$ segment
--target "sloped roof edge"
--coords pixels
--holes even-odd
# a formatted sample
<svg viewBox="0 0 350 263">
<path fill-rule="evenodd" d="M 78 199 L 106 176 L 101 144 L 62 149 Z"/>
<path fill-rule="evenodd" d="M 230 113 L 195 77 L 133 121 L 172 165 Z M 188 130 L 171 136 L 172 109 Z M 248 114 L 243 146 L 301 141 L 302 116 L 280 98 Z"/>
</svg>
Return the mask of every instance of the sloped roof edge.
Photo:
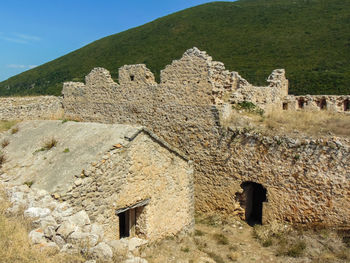
<svg viewBox="0 0 350 263">
<path fill-rule="evenodd" d="M 168 144 L 168 143 L 152 132 L 152 131 L 145 127 L 142 127 L 135 132 L 135 133 L 128 137 L 126 137 L 124 138 L 130 141 L 130 142 L 134 140 L 140 133 L 144 133 L 150 136 L 152 139 L 163 147 L 167 149 L 171 152 L 175 154 L 184 160 L 188 162 L 190 160 L 187 155 L 182 152 L 176 148 Z"/>
</svg>

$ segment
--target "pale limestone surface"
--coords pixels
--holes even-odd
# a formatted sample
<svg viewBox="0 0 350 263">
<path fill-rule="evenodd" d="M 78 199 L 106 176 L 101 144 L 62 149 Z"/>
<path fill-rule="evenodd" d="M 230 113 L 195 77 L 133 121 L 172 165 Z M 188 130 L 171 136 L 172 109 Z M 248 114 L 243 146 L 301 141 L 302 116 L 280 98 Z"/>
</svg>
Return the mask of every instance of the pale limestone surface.
<svg viewBox="0 0 350 263">
<path fill-rule="evenodd" d="M 19 124 L 19 131 L 14 134 L 8 133 L 2 138 L 7 138 L 10 143 L 4 150 L 8 160 L 2 168 L 1 180 L 17 184 L 22 184 L 26 182 L 33 182 L 32 189 L 44 189 L 57 199 L 65 201 L 73 207 L 76 214 L 72 215 L 73 211 L 69 209 L 61 213 L 53 213 L 60 226 L 56 232 L 71 244 L 85 236 L 89 237 L 92 246 L 97 244 L 98 236 L 93 233 L 85 233 L 75 230 L 97 222 L 103 227 L 105 240 L 119 239 L 119 219 L 116 214 L 117 210 L 129 207 L 146 200 L 143 210 L 138 210 L 135 235 L 150 240 L 155 240 L 184 231 L 190 231 L 194 225 L 193 172 L 192 165 L 185 156 L 142 127 L 135 127 L 127 125 L 113 125 L 93 123 L 64 122 L 60 121 L 27 121 Z M 48 216 L 51 211 L 47 208 L 42 208 L 35 206 L 25 211 L 25 215 L 39 218 Z M 45 140 L 54 137 L 57 141 L 57 145 L 49 150 L 37 151 Z M 66 216 L 69 220 L 62 223 L 61 216 Z M 39 224 L 50 224 L 50 220 L 46 219 Z M 96 232 L 93 227 L 90 231 Z"/>
<path fill-rule="evenodd" d="M 140 131 L 141 127 L 133 127 L 126 125 L 111 125 L 92 123 L 85 123 L 54 121 L 26 121 L 18 124 L 19 131 L 15 134 L 8 133 L 4 138 L 8 138 L 11 142 L 4 150 L 8 160 L 2 168 L 2 171 L 15 182 L 20 183 L 34 181 L 33 187 L 46 190 L 52 193 L 64 193 L 73 185 L 78 176 L 93 162 L 102 159 L 102 156 L 116 144 L 127 144 L 128 140 L 125 138 L 131 136 Z M 46 142 L 52 139 L 57 140 L 57 145 L 51 149 L 44 149 Z M 63 152 L 66 148 L 70 152 Z"/>
</svg>

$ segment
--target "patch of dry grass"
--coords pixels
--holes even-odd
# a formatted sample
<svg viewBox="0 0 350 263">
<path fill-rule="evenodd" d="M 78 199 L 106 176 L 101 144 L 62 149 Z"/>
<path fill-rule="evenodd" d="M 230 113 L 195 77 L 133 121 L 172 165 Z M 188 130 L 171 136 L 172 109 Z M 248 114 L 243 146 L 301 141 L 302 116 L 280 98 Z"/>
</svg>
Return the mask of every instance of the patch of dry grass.
<svg viewBox="0 0 350 263">
<path fill-rule="evenodd" d="M 298 111 L 294 112 L 290 111 L 273 111 L 275 112 L 268 113 L 262 121 L 268 129 L 274 131 L 278 131 L 282 129 L 285 132 L 292 132 L 296 130 L 311 135 L 317 136 L 318 135 L 326 135 L 333 134 L 339 136 L 350 136 L 350 116 L 345 114 L 333 113 L 325 111 L 319 111 L 315 112 L 307 111 Z"/>
<path fill-rule="evenodd" d="M 12 127 L 18 123 L 19 122 L 14 120 L 12 121 L 0 121 L 0 132 L 6 131 L 12 128 Z"/>
<path fill-rule="evenodd" d="M 350 137 L 350 115 L 335 113 L 324 111 L 319 111 L 315 112 L 311 111 L 274 111 L 267 113 L 262 116 L 243 111 L 233 111 L 229 119 L 225 120 L 224 127 L 243 127 L 248 129 L 257 129 L 271 135 L 279 135 L 300 133 L 311 136 L 319 136 L 332 135 L 344 137 Z"/>
<path fill-rule="evenodd" d="M 45 150 L 49 150 L 56 146 L 58 142 L 56 139 L 52 137 L 52 138 L 49 139 L 45 141 L 43 147 Z"/>
<path fill-rule="evenodd" d="M 11 130 L 11 134 L 15 134 L 19 131 L 19 127 L 17 125 L 15 128 L 14 126 Z"/>
<path fill-rule="evenodd" d="M 267 225 L 255 225 L 253 231 L 253 235 L 264 247 L 266 243 L 269 243 L 269 247 L 274 251 L 277 256 L 280 256 L 296 258 L 302 256 L 310 259 L 314 262 L 347 262 L 350 258 L 350 251 L 347 246 L 346 242 L 344 242 L 339 234 L 335 231 L 324 229 L 320 230 L 304 229 L 297 229 L 290 226 L 275 222 Z"/>
<path fill-rule="evenodd" d="M 5 196 L 2 191 L 0 194 L 0 262 L 17 263 L 81 263 L 86 261 L 79 255 L 69 255 L 58 253 L 55 251 L 42 251 L 30 244 L 28 236 L 28 230 L 29 222 L 24 219 L 22 215 L 12 215 L 10 216 L 6 214 L 6 210 L 9 204 L 6 200 Z"/>
<path fill-rule="evenodd" d="M 3 148 L 4 148 L 8 146 L 10 142 L 7 138 L 5 139 L 1 142 L 2 149 Z"/>
<path fill-rule="evenodd" d="M 6 156 L 2 153 L 0 151 L 0 169 L 2 166 L 6 161 Z"/>
</svg>

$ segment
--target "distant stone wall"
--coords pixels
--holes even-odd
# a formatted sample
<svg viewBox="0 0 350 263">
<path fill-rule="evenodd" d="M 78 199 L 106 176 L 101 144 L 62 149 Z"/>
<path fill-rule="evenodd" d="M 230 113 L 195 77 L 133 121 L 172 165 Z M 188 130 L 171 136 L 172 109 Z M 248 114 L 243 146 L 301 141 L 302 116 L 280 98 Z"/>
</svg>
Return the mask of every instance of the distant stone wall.
<svg viewBox="0 0 350 263">
<path fill-rule="evenodd" d="M 224 129 L 220 124 L 223 109 L 228 106 L 245 101 L 251 101 L 266 111 L 277 109 L 281 110 L 288 91 L 288 81 L 283 70 L 275 70 L 268 79 L 269 87 L 254 87 L 236 73 L 227 71 L 222 63 L 213 61 L 207 54 L 196 49 L 191 49 L 186 52 L 180 60 L 174 61 L 161 72 L 161 82 L 157 84 L 152 73 L 143 65 L 123 66 L 119 72 L 119 84 L 112 80 L 108 71 L 101 68 L 94 69 L 86 78 L 86 83 L 65 82 L 63 90 L 65 114 L 67 118 L 76 118 L 89 121 L 141 124 L 147 127 L 171 144 L 187 154 L 195 165 L 195 184 L 196 210 L 204 212 L 216 212 L 241 215 L 244 219 L 244 206 L 239 202 L 243 191 L 241 184 L 245 182 L 259 183 L 267 190 L 267 200 L 264 204 L 263 221 L 286 220 L 294 223 L 345 226 L 349 227 L 350 218 L 349 191 L 349 148 L 334 141 L 328 142 L 311 141 L 300 142 L 285 138 L 270 138 L 255 134 Z"/>
<path fill-rule="evenodd" d="M 50 96 L 39 96 L 35 97 L 10 97 L 0 98 L 0 120 L 20 120 L 43 119 L 56 119 L 63 116 L 62 100 L 60 97 Z"/>
<path fill-rule="evenodd" d="M 324 110 L 332 112 L 336 112 L 340 113 L 341 112 L 350 114 L 350 95 L 339 96 L 325 95 L 313 95 L 297 96 L 289 95 L 284 98 L 283 103 L 283 110 L 293 110 L 291 111 L 299 110 L 304 110 L 315 111 Z"/>
</svg>

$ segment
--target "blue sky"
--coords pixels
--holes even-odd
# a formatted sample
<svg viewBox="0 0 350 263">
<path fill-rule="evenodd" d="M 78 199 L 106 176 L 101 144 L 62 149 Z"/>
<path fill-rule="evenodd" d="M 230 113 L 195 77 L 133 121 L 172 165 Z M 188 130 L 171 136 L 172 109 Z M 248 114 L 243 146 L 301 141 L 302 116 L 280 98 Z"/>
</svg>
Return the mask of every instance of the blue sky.
<svg viewBox="0 0 350 263">
<path fill-rule="evenodd" d="M 0 0 L 0 81 L 66 54 L 100 38 L 149 22 L 155 19 L 189 7 L 209 2 L 204 0 L 131 0 L 127 1 L 111 0 Z"/>
</svg>

